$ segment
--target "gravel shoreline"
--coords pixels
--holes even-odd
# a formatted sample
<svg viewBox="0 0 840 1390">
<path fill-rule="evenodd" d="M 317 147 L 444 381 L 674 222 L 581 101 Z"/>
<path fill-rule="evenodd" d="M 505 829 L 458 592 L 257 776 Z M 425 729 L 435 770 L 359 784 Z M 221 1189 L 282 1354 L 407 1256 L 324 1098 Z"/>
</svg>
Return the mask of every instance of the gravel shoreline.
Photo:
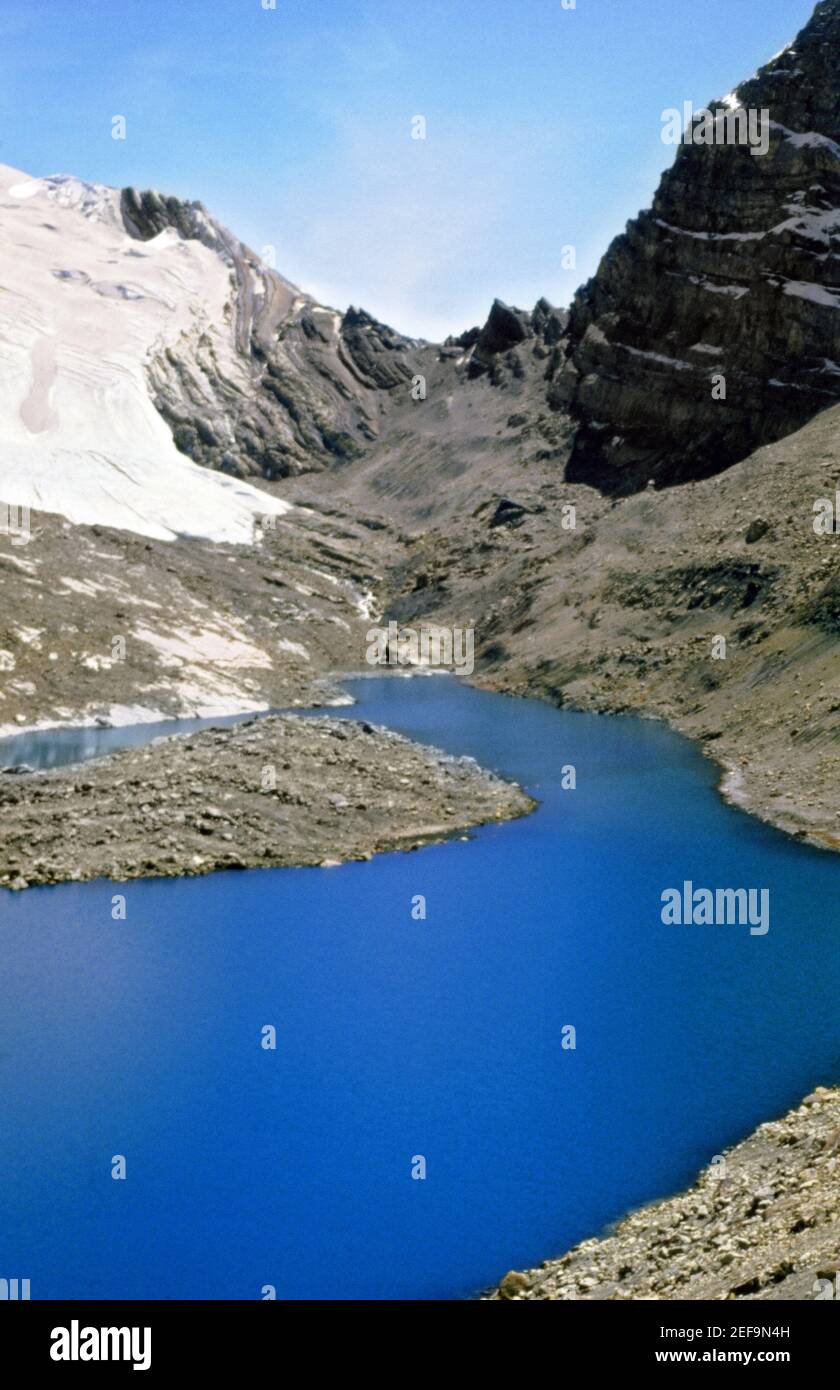
<svg viewBox="0 0 840 1390">
<path fill-rule="evenodd" d="M 44 772 L 5 773 L 0 779 L 0 807 L 4 828 L 0 859 L 0 886 L 12 889 L 68 881 L 197 875 L 221 869 L 331 865 L 446 839 L 475 826 L 527 815 L 536 805 L 520 788 L 480 768 L 471 758 L 455 758 L 368 722 L 283 715 L 247 720 L 230 727 L 166 737 L 69 768 Z"/>
<path fill-rule="evenodd" d="M 559 1259 L 547 1260 L 537 1269 L 509 1272 L 494 1290 L 481 1296 L 487 1301 L 596 1300 L 812 1300 L 837 1296 L 840 1289 L 840 1089 L 819 1088 L 781 1119 L 762 1124 L 750 1137 L 717 1157 L 687 1192 L 641 1208 L 623 1219 L 608 1237 L 586 1240 Z"/>
</svg>

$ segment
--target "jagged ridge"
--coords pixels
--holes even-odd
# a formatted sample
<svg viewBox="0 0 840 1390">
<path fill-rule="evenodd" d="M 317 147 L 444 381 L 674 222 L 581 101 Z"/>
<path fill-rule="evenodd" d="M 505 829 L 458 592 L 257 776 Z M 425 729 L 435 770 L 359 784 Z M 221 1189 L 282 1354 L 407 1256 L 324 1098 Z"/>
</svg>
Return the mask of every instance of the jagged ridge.
<svg viewBox="0 0 840 1390">
<path fill-rule="evenodd" d="M 126 187 L 119 198 L 123 221 L 129 234 L 145 242 L 172 228 L 184 240 L 197 240 L 215 252 L 230 268 L 233 290 L 231 313 L 235 346 L 248 375 L 245 387 L 222 374 L 209 344 L 180 353 L 171 348 L 151 362 L 149 370 L 156 406 L 171 428 L 177 447 L 198 463 L 239 476 L 282 477 L 316 469 L 354 457 L 378 435 L 384 395 L 411 378 L 411 341 L 353 307 L 343 316 L 298 290 L 207 213 L 202 204 Z"/>
</svg>

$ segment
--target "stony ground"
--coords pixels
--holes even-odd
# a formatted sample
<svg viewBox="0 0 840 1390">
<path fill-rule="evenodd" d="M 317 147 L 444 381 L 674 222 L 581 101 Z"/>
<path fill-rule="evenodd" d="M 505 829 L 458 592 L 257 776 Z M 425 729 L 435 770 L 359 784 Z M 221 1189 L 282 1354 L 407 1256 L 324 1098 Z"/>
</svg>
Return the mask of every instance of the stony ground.
<svg viewBox="0 0 840 1390">
<path fill-rule="evenodd" d="M 805 1300 L 840 1296 L 840 1090 L 818 1089 L 783 1119 L 765 1124 L 706 1171 L 688 1192 L 632 1213 L 607 1238 L 586 1241 L 562 1257 L 529 1271 L 509 1271 L 495 1291 L 484 1296 L 491 1300 Z"/>
<path fill-rule="evenodd" d="M 204 874 L 217 869 L 332 864 L 441 840 L 474 825 L 526 815 L 534 804 L 519 788 L 480 769 L 471 759 L 455 759 L 367 722 L 271 715 L 223 728 L 163 739 L 67 769 L 38 773 L 5 773 L 0 779 L 3 834 L 0 850 L 0 884 L 15 889 L 70 880 Z"/>
<path fill-rule="evenodd" d="M 336 695 L 328 674 L 362 669 L 374 592 L 382 584 L 379 562 L 389 555 L 389 537 L 369 531 L 364 519 L 338 515 L 323 501 L 274 519 L 274 526 L 256 529 L 252 545 L 215 544 L 198 540 L 166 542 L 100 526 L 72 526 L 56 515 L 33 513 L 28 544 L 0 532 L 0 735 L 41 723 L 76 724 L 97 720 L 118 724 L 139 722 L 155 711 L 160 718 L 189 717 L 327 703 Z"/>
<path fill-rule="evenodd" d="M 427 348 L 428 400 L 393 412 L 390 437 L 373 454 L 332 477 L 328 503 L 322 477 L 272 485 L 297 507 L 248 547 L 158 542 L 39 515 L 27 547 L 0 536 L 0 733 L 40 722 L 134 721 L 150 710 L 167 717 L 318 703 L 335 697 L 330 673 L 365 669 L 366 632 L 377 616 L 475 627 L 476 680 L 491 687 L 589 710 L 634 712 L 663 719 L 698 741 L 723 770 L 725 794 L 757 815 L 823 848 L 840 848 L 840 533 L 815 535 L 813 505 L 840 487 L 839 409 L 824 412 L 796 435 L 759 451 L 715 479 L 613 501 L 561 477 L 569 440 L 564 416 L 534 412 L 534 380 L 458 385 L 456 368 Z M 725 657 L 713 655 L 720 637 L 726 639 Z"/>
</svg>

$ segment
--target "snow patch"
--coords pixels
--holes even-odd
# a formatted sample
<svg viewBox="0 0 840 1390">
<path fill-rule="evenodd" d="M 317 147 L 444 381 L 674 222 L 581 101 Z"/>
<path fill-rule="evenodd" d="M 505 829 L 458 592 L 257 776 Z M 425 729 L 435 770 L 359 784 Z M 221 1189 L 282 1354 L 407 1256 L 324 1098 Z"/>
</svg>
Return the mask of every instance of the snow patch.
<svg viewBox="0 0 840 1390">
<path fill-rule="evenodd" d="M 825 287 L 808 282 L 798 282 L 788 280 L 783 287 L 783 292 L 787 295 L 809 301 L 816 304 L 834 309 L 840 309 L 840 289 L 832 291 Z"/>
<path fill-rule="evenodd" d="M 675 359 L 658 353 L 636 349 L 626 344 L 615 342 L 614 346 L 623 350 L 635 357 L 651 360 L 663 365 L 673 367 L 679 370 L 692 371 L 696 369 L 691 364 L 679 359 Z"/>
<path fill-rule="evenodd" d="M 281 650 L 299 656 L 308 662 L 311 659 L 308 650 L 302 644 L 296 643 L 288 639 L 282 638 L 277 640 L 276 645 Z"/>
<path fill-rule="evenodd" d="M 378 615 L 378 607 L 375 595 L 373 591 L 368 591 L 363 594 L 354 596 L 354 601 L 358 614 L 365 620 L 374 620 Z"/>
<path fill-rule="evenodd" d="M 775 62 L 791 50 L 796 39 L 790 41 L 780 50 L 772 56 L 770 60 L 768 60 L 768 64 Z"/>
<path fill-rule="evenodd" d="M 83 581 L 70 577 L 62 577 L 59 582 L 68 590 L 78 594 L 90 597 L 96 597 L 98 593 L 110 593 L 109 586 L 90 580 Z"/>
<path fill-rule="evenodd" d="M 786 209 L 794 214 L 790 219 L 773 228 L 774 232 L 792 231 L 808 239 L 817 241 L 826 246 L 830 246 L 834 234 L 840 230 L 840 209 L 816 210 L 803 208 L 794 204 L 787 204 Z"/>
<path fill-rule="evenodd" d="M 778 122 L 770 120 L 770 128 L 780 131 L 787 142 L 798 148 L 821 148 L 826 149 L 840 159 L 840 145 L 829 137 L 817 132 L 796 132 Z"/>
<path fill-rule="evenodd" d="M 116 659 L 99 654 L 88 654 L 80 657 L 79 664 L 87 669 L 98 672 L 99 671 L 111 669 L 115 663 Z"/>
<path fill-rule="evenodd" d="M 667 223 L 661 219 L 656 219 L 657 224 L 666 229 L 677 234 L 704 241 L 722 241 L 749 242 L 765 238 L 766 232 L 735 233 L 720 233 L 698 232 L 677 227 Z"/>
<path fill-rule="evenodd" d="M 703 278 L 695 276 L 688 276 L 690 282 L 709 292 L 728 295 L 738 299 L 749 293 L 748 287 L 736 285 L 716 285 Z"/>
<path fill-rule="evenodd" d="M 163 664 L 179 667 L 187 663 L 209 663 L 229 669 L 257 668 L 266 669 L 271 667 L 271 661 L 266 652 L 237 636 L 227 636 L 211 629 L 201 631 L 185 628 L 174 628 L 166 634 L 153 631 L 147 627 L 139 626 L 133 632 L 134 638 L 152 646 L 164 659 Z"/>
</svg>

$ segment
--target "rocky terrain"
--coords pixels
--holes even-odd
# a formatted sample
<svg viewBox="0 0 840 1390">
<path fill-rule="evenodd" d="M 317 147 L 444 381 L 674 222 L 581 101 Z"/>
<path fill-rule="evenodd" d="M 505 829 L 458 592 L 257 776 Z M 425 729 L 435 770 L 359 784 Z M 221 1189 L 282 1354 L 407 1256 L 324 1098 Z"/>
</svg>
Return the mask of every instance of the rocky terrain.
<svg viewBox="0 0 840 1390">
<path fill-rule="evenodd" d="M 840 1269 L 840 1091 L 820 1087 L 787 1116 L 760 1126 L 747 1140 L 721 1155 L 688 1192 L 632 1213 L 604 1238 L 585 1241 L 560 1259 L 546 1261 L 539 1269 L 509 1272 L 486 1298 L 496 1301 L 549 1300 L 803 1300 L 837 1298 Z"/>
<path fill-rule="evenodd" d="M 785 828 L 830 848 L 837 844 L 837 534 L 814 533 L 814 506 L 833 497 L 840 478 L 832 357 L 839 318 L 831 303 L 837 194 L 836 102 L 840 0 L 824 0 L 807 30 L 722 107 L 733 112 L 760 101 L 774 117 L 766 156 L 732 144 L 681 146 L 653 204 L 612 248 L 567 315 L 541 299 L 530 313 L 495 302 L 486 323 L 440 345 L 410 342 L 354 310 L 335 315 L 299 293 L 195 204 L 127 189 L 122 194 L 58 179 L 7 188 L 9 227 L 28 209 L 77 220 L 108 256 L 149 256 L 169 276 L 169 260 L 222 265 L 220 321 L 200 327 L 213 305 L 190 301 L 183 325 L 169 324 L 143 360 L 150 407 L 167 421 L 180 457 L 205 476 L 257 479 L 266 514 L 238 545 L 194 535 L 189 542 L 149 533 L 149 522 L 85 525 L 68 502 L 70 526 L 52 511 L 37 515 L 30 545 L 0 535 L 0 574 L 8 600 L 0 645 L 3 680 L 0 726 L 213 713 L 332 698 L 325 676 L 362 667 L 372 616 L 476 626 L 478 680 L 588 709 L 633 711 L 666 719 L 702 743 L 722 767 L 726 794 Z M 693 344 L 726 346 L 726 400 L 711 399 L 710 376 L 721 363 L 697 352 L 691 372 L 678 369 Z M 104 282 L 61 282 L 60 293 L 91 303 Z M 143 302 L 128 299 L 119 313 L 140 313 Z M 714 294 L 724 282 L 745 294 Z"/>
<path fill-rule="evenodd" d="M 0 587 L 4 605 L 0 621 L 0 736 L 34 725 L 85 723 L 124 724 L 164 717 L 201 716 L 332 702 L 339 696 L 329 674 L 363 668 L 366 639 L 390 546 L 387 533 L 370 530 L 364 512 L 350 519 L 322 500 L 267 520 L 247 546 L 196 540 L 176 545 L 110 527 L 73 525 L 54 515 L 33 512 L 29 544 L 0 534 Z M 376 536 L 377 559 L 372 557 L 371 536 Z"/>
<path fill-rule="evenodd" d="M 401 524 L 409 537 L 385 568 L 381 602 L 388 615 L 409 624 L 428 619 L 459 626 L 474 618 L 478 682 L 494 688 L 590 710 L 632 712 L 664 719 L 699 742 L 720 767 L 726 796 L 788 831 L 823 847 L 840 848 L 840 809 L 837 793 L 840 717 L 837 596 L 840 533 L 817 534 L 815 507 L 821 499 L 834 505 L 840 470 L 840 408 L 828 409 L 783 442 L 761 448 L 716 478 L 616 499 L 562 479 L 562 461 L 570 449 L 566 422 L 535 406 L 545 367 L 544 342 L 536 335 L 518 349 L 522 369 L 498 387 L 484 375 L 457 390 L 453 378 L 465 369 L 449 361 L 430 363 L 428 400 L 404 414 L 392 448 L 343 471 L 334 496 L 345 507 L 379 508 L 393 534 Z M 288 495 L 306 497 L 306 479 Z"/>
<path fill-rule="evenodd" d="M 219 869 L 335 864 L 441 840 L 479 824 L 526 815 L 535 804 L 517 787 L 479 769 L 472 759 L 456 759 L 365 722 L 319 718 L 270 716 L 184 736 L 164 738 L 68 769 L 45 772 L 7 771 L 0 781 L 3 834 L 0 850 L 0 884 L 11 889 L 68 881 L 205 874 Z"/>
</svg>

